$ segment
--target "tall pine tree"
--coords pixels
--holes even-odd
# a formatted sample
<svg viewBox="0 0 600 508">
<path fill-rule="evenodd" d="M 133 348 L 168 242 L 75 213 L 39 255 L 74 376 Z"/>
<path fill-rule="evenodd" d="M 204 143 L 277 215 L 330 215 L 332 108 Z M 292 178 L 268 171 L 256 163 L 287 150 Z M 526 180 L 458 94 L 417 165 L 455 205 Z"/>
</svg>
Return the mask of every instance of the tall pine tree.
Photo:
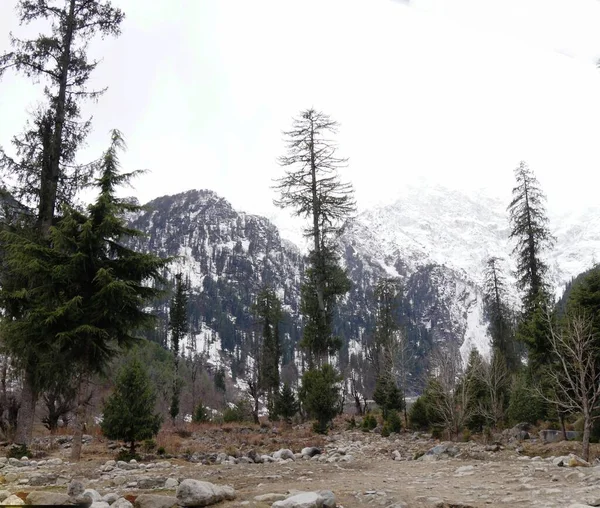
<svg viewBox="0 0 600 508">
<path fill-rule="evenodd" d="M 312 249 L 309 256 L 309 264 L 301 292 L 301 311 L 305 319 L 304 333 L 301 345 L 307 354 L 309 369 L 303 376 L 302 401 L 319 422 L 318 427 L 321 432 L 327 429 L 325 422 L 335 415 L 327 407 L 331 402 L 324 394 L 332 394 L 337 390 L 338 375 L 329 364 L 329 357 L 338 352 L 342 342 L 334 335 L 332 325 L 334 309 L 338 299 L 350 290 L 350 283 L 346 273 L 340 266 L 335 250 L 335 240 L 349 217 L 355 210 L 352 184 L 341 182 L 338 171 L 346 166 L 347 160 L 337 156 L 337 145 L 327 137 L 337 131 L 338 124 L 323 113 L 310 109 L 304 111 L 294 120 L 292 129 L 286 133 L 288 153 L 278 160 L 286 170 L 285 176 L 277 180 L 276 188 L 280 193 L 280 199 L 275 201 L 277 206 L 293 209 L 295 214 L 310 220 L 310 226 L 306 228 L 305 235 L 312 240 Z M 320 393 L 312 392 L 320 389 Z"/>
<path fill-rule="evenodd" d="M 1 234 L 7 250 L 6 261 L 11 271 L 29 281 L 27 290 L 2 291 L 3 300 L 19 310 L 18 318 L 5 320 L 2 328 L 5 344 L 17 359 L 30 359 L 33 351 L 36 358 L 44 362 L 36 367 L 41 374 L 61 368 L 65 376 L 74 376 L 78 385 L 78 407 L 76 415 L 76 436 L 72 457 L 77 459 L 81 449 L 79 445 L 83 431 L 90 376 L 103 371 L 112 359 L 124 349 L 137 342 L 139 330 L 154 324 L 154 316 L 143 308 L 160 295 L 157 285 L 162 282 L 161 272 L 169 260 L 135 251 L 125 246 L 126 239 L 143 234 L 127 226 L 125 215 L 141 208 L 115 196 L 117 188 L 132 178 L 136 173 L 119 174 L 118 151 L 124 146 L 120 135 L 116 130 L 112 135 L 112 144 L 103 157 L 100 177 L 97 181 L 99 196 L 86 212 L 65 208 L 63 218 L 49 230 L 50 244 L 11 231 Z"/>
<path fill-rule="evenodd" d="M 262 337 L 260 355 L 258 378 L 258 386 L 267 396 L 267 405 L 270 416 L 273 416 L 275 402 L 279 391 L 280 380 L 279 371 L 281 356 L 281 347 L 279 333 L 279 324 L 281 317 L 281 303 L 272 288 L 266 287 L 258 294 L 254 312 L 258 321 L 262 327 Z"/>
<path fill-rule="evenodd" d="M 484 273 L 484 282 L 483 286 L 485 311 L 489 320 L 488 330 L 491 336 L 494 354 L 500 354 L 504 359 L 509 370 L 514 371 L 518 369 L 520 363 L 514 341 L 514 329 L 510 310 L 507 299 L 506 281 L 500 264 L 501 260 L 496 257 L 490 257 L 487 261 Z"/>
<path fill-rule="evenodd" d="M 550 232 L 544 203 L 546 199 L 533 172 L 524 161 L 515 170 L 516 185 L 513 191 L 513 198 L 508 208 L 511 230 L 510 236 L 516 243 L 513 253 L 517 262 L 517 285 L 523 294 L 523 315 L 518 330 L 518 337 L 527 344 L 530 366 L 534 371 L 549 360 L 550 348 L 548 341 L 548 330 L 545 321 L 545 313 L 551 298 L 546 276 L 548 267 L 542 257 L 544 252 L 553 246 L 554 238 Z"/>
<path fill-rule="evenodd" d="M 180 411 L 181 381 L 179 375 L 180 346 L 182 342 L 186 337 L 188 333 L 188 303 L 187 288 L 185 283 L 182 279 L 182 274 L 178 273 L 175 277 L 175 293 L 170 303 L 169 318 L 169 330 L 171 334 L 171 348 L 174 358 L 173 390 L 170 411 L 170 416 L 174 422 Z"/>
<path fill-rule="evenodd" d="M 124 15 L 108 1 L 92 0 L 18 0 L 17 7 L 20 23 L 24 25 L 40 21 L 48 22 L 50 31 L 27 40 L 10 36 L 13 50 L 0 55 L 0 78 L 7 69 L 14 69 L 34 81 L 44 83 L 45 101 L 36 112 L 23 134 L 12 139 L 17 154 L 12 157 L 0 148 L 0 169 L 17 183 L 7 190 L 34 210 L 37 234 L 48 242 L 49 231 L 54 222 L 57 208 L 62 204 L 71 205 L 79 189 L 88 182 L 95 165 L 77 165 L 76 152 L 90 130 L 90 121 L 80 119 L 80 107 L 83 99 L 97 100 L 104 90 L 88 90 L 88 81 L 98 62 L 88 58 L 88 44 L 96 36 L 118 36 Z M 18 359 L 24 371 L 22 395 L 15 441 L 27 444 L 31 441 L 36 400 L 41 389 L 40 365 L 50 363 L 43 357 L 44 351 L 29 348 L 26 356 Z M 21 284 L 23 292 L 27 290 L 27 283 L 3 272 L 2 279 L 10 285 Z M 6 314 L 9 319 L 19 319 L 19 315 Z"/>
</svg>

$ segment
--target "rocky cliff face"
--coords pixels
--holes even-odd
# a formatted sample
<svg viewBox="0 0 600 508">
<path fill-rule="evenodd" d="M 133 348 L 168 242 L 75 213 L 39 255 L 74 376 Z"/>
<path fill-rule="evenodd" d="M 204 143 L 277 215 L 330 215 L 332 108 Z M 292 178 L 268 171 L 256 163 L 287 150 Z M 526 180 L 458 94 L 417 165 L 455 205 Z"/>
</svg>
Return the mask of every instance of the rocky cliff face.
<svg viewBox="0 0 600 508">
<path fill-rule="evenodd" d="M 372 333 L 374 322 L 373 288 L 380 277 L 393 276 L 402 280 L 403 295 L 398 317 L 411 345 L 409 365 L 416 385 L 432 350 L 437 347 L 448 350 L 460 348 L 464 358 L 473 346 L 485 353 L 489 348 L 480 289 L 485 260 L 492 255 L 506 259 L 505 268 L 510 280 L 511 268 L 507 217 L 504 204 L 484 196 L 468 196 L 441 188 L 409 189 L 403 190 L 397 203 L 362 213 L 348 228 L 340 240 L 340 252 L 353 284 L 352 292 L 340 302 L 335 328 L 344 341 L 340 367 L 359 368 L 364 361 L 364 343 Z M 276 289 L 284 305 L 284 362 L 298 361 L 296 345 L 301 335 L 302 322 L 298 312 L 300 286 L 304 269 L 304 254 L 291 243 L 281 238 L 277 228 L 265 218 L 235 211 L 227 201 L 210 191 L 190 191 L 179 195 L 161 197 L 147 204 L 147 210 L 131 218 L 132 225 L 146 233 L 148 237 L 135 240 L 138 247 L 165 256 L 175 256 L 170 274 L 182 271 L 191 286 L 191 318 L 192 332 L 189 347 L 206 353 L 213 363 L 220 364 L 224 352 L 235 363 L 245 363 L 245 345 L 252 332 L 257 330 L 251 314 L 252 303 L 259 290 L 267 283 Z M 553 280 L 559 292 L 566 282 L 591 264 L 596 246 L 600 245 L 600 225 L 598 215 L 588 211 L 584 214 L 552 219 L 558 240 L 556 249 L 549 256 Z M 166 339 L 166 301 L 156 304 L 163 323 L 154 339 L 164 343 Z M 516 302 L 519 296 L 513 291 L 510 297 Z"/>
</svg>

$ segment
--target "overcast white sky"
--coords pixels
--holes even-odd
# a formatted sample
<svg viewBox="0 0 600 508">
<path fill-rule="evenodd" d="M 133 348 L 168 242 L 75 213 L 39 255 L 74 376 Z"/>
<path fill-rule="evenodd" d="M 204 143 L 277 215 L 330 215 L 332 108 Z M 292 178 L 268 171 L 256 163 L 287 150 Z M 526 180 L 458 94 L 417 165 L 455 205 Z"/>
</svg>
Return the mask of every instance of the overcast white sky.
<svg viewBox="0 0 600 508">
<path fill-rule="evenodd" d="M 81 160 L 96 157 L 107 145 L 110 128 L 123 130 L 130 149 L 122 158 L 124 169 L 146 168 L 152 171 L 135 182 L 140 201 L 193 188 L 212 188 L 240 210 L 268 215 L 273 214 L 271 179 L 281 174 L 275 158 L 283 153 L 282 133 L 298 110 L 315 106 L 341 122 L 340 153 L 351 159 L 345 176 L 354 183 L 360 208 L 392 201 L 402 185 L 422 179 L 469 189 L 484 188 L 508 201 L 513 182 L 513 170 L 523 158 L 536 172 L 555 211 L 597 203 L 600 175 L 600 76 L 594 62 L 600 55 L 600 1 L 591 0 L 355 0 L 112 0 L 127 13 L 121 38 L 95 42 L 91 51 L 104 59 L 92 78 L 98 86 L 110 86 L 106 95 L 85 110 L 94 116 L 94 130 Z M 0 144 L 8 148 L 10 137 L 23 127 L 27 113 L 40 97 L 41 89 L 9 74 L 0 81 Z M 0 0 L 0 52 L 8 48 L 8 31 L 23 35 L 13 11 L 16 0 Z"/>
</svg>

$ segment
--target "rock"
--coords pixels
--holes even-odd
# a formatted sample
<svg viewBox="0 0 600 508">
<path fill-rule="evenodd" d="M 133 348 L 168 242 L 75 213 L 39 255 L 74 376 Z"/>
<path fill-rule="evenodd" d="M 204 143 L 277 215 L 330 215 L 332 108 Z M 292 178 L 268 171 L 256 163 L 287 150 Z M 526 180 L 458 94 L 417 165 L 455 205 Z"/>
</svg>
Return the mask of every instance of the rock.
<svg viewBox="0 0 600 508">
<path fill-rule="evenodd" d="M 15 473 L 10 472 L 10 473 L 5 474 L 4 477 L 6 482 L 11 483 L 16 481 L 18 477 L 19 476 Z"/>
<path fill-rule="evenodd" d="M 301 450 L 301 453 L 303 456 L 307 456 L 312 458 L 313 456 L 318 455 L 322 453 L 320 449 L 316 447 L 306 447 Z"/>
<path fill-rule="evenodd" d="M 21 498 L 15 495 L 10 495 L 10 496 L 0 503 L 2 505 L 23 505 L 26 503 Z M 47 503 L 42 503 L 45 504 L 49 504 Z M 34 503 L 29 503 L 32 504 Z"/>
<path fill-rule="evenodd" d="M 164 487 L 167 489 L 175 489 L 178 487 L 179 483 L 179 481 L 173 478 L 168 478 L 165 482 Z"/>
<path fill-rule="evenodd" d="M 287 449 L 281 449 L 278 451 L 273 453 L 273 458 L 277 460 L 277 459 L 286 460 L 288 459 L 295 460 L 295 458 L 294 454 L 291 450 Z"/>
<path fill-rule="evenodd" d="M 563 456 L 557 457 L 552 460 L 553 465 L 560 467 L 589 467 L 592 465 L 574 454 L 570 454 L 567 456 Z"/>
<path fill-rule="evenodd" d="M 127 499 L 120 497 L 111 505 L 111 508 L 133 508 L 133 504 L 129 501 Z"/>
<path fill-rule="evenodd" d="M 171 508 L 177 505 L 178 499 L 172 496 L 166 496 L 146 494 L 142 494 L 137 497 L 134 503 L 134 508 Z"/>
<path fill-rule="evenodd" d="M 109 503 L 108 503 L 104 501 L 100 501 L 96 502 L 93 502 L 90 506 L 90 508 L 109 508 Z"/>
<path fill-rule="evenodd" d="M 302 492 L 291 496 L 284 500 L 273 503 L 272 508 L 320 508 L 324 507 L 331 508 L 335 508 L 335 497 L 331 491 L 322 491 L 318 492 Z"/>
<path fill-rule="evenodd" d="M 336 506 L 336 501 L 335 496 L 333 492 L 329 490 L 322 490 L 318 492 L 323 501 L 322 506 L 325 508 L 335 508 Z"/>
<path fill-rule="evenodd" d="M 496 452 L 500 451 L 501 447 L 497 444 L 491 444 L 493 445 L 489 445 L 485 446 L 485 451 L 492 452 Z"/>
<path fill-rule="evenodd" d="M 99 493 L 99 492 L 93 489 L 85 489 L 82 495 L 83 497 L 87 497 L 91 499 L 93 503 L 94 502 L 98 502 L 102 501 L 102 497 Z"/>
<path fill-rule="evenodd" d="M 50 458 L 52 459 L 48 459 L 47 462 L 50 465 L 61 465 L 63 464 L 63 460 L 59 458 Z"/>
<path fill-rule="evenodd" d="M 235 499 L 235 492 L 233 488 L 229 486 L 222 486 L 213 484 L 208 482 L 191 479 L 187 479 L 181 482 L 176 492 L 177 502 L 182 506 L 208 506 L 224 500 L 231 500 Z"/>
<path fill-rule="evenodd" d="M 58 475 L 54 474 L 40 474 L 34 476 L 32 475 L 29 479 L 29 485 L 34 486 L 55 485 L 57 480 Z"/>
<path fill-rule="evenodd" d="M 70 496 L 75 497 L 79 496 L 84 493 L 85 489 L 85 485 L 84 484 L 81 480 L 77 479 L 73 479 L 69 484 L 67 490 L 67 494 Z"/>
<path fill-rule="evenodd" d="M 11 494 L 9 491 L 5 490 L 0 490 L 0 502 L 3 501 L 8 498 Z"/>
<path fill-rule="evenodd" d="M 146 490 L 156 488 L 160 488 L 164 486 L 166 478 L 162 477 L 142 477 L 138 479 L 138 488 Z"/>
<path fill-rule="evenodd" d="M 102 498 L 102 500 L 110 505 L 114 504 L 119 498 L 119 495 L 116 493 L 106 493 Z"/>
<path fill-rule="evenodd" d="M 258 502 L 273 502 L 282 500 L 286 499 L 287 496 L 285 494 L 273 493 L 266 493 L 268 494 L 259 495 L 254 497 L 254 500 Z"/>
<path fill-rule="evenodd" d="M 116 476 L 112 481 L 114 485 L 119 486 L 120 486 L 124 485 L 127 481 L 126 477 L 124 476 Z"/>
<path fill-rule="evenodd" d="M 70 504 L 71 500 L 69 496 L 65 494 L 55 492 L 33 491 L 28 494 L 26 500 L 28 505 L 61 505 Z"/>
<path fill-rule="evenodd" d="M 10 457 L 8 461 L 9 466 L 18 467 L 23 467 L 24 465 L 21 461 L 13 457 Z"/>
</svg>

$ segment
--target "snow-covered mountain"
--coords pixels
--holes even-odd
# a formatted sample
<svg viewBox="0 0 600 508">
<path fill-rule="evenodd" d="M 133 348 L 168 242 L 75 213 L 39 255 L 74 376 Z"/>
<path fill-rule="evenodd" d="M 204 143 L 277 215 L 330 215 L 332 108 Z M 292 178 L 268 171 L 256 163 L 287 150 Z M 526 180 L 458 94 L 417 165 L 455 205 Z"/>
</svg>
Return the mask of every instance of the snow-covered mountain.
<svg viewBox="0 0 600 508">
<path fill-rule="evenodd" d="M 506 204 L 482 193 L 470 195 L 438 187 L 408 187 L 399 191 L 397 202 L 363 212 L 349 225 L 340 240 L 340 252 L 353 284 L 351 292 L 340 304 L 335 327 L 344 342 L 340 367 L 360 368 L 364 340 L 372 333 L 374 322 L 373 288 L 380 277 L 397 276 L 403 281 L 403 295 L 398 317 L 410 340 L 414 379 L 426 368 L 430 352 L 437 347 L 448 349 L 459 348 L 464 358 L 473 346 L 486 353 L 489 347 L 480 288 L 485 261 L 492 255 L 505 259 L 505 272 L 511 277 L 512 265 Z M 301 335 L 302 322 L 298 312 L 299 292 L 305 261 L 299 248 L 280 237 L 278 230 L 268 219 L 234 210 L 228 202 L 211 191 L 190 191 L 176 196 L 165 196 L 148 203 L 148 210 L 132 218 L 133 225 L 147 233 L 147 239 L 138 241 L 140 247 L 162 255 L 177 256 L 171 272 L 183 271 L 192 286 L 193 345 L 213 357 L 220 351 L 227 353 L 232 361 L 242 365 L 246 362 L 244 344 L 255 328 L 250 310 L 256 294 L 267 283 L 276 288 L 284 304 L 285 361 L 291 363 L 298 358 L 296 345 Z M 592 265 L 600 240 L 600 214 L 592 209 L 551 218 L 551 227 L 557 238 L 556 248 L 548 255 L 552 279 L 559 295 L 566 282 Z M 514 288 L 510 296 L 516 303 L 518 296 Z M 164 330 L 158 340 L 167 340 Z"/>
</svg>

